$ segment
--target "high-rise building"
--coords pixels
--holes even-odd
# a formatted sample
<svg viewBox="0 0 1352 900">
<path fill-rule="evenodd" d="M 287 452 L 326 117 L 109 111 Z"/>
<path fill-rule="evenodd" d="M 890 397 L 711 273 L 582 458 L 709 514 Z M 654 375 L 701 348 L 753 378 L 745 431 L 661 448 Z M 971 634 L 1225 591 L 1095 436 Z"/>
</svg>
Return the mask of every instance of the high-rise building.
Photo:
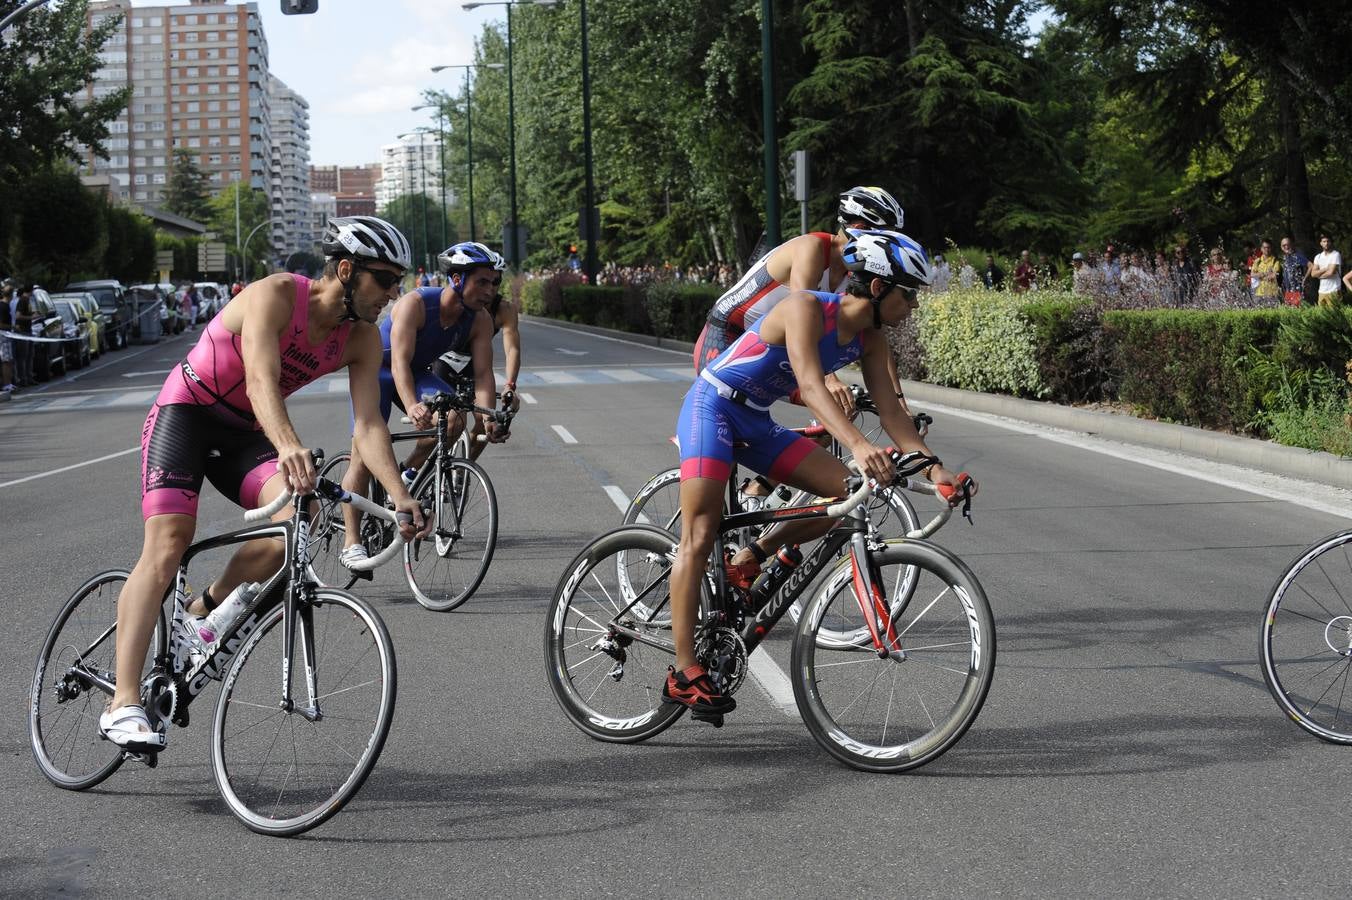
<svg viewBox="0 0 1352 900">
<path fill-rule="evenodd" d="M 272 114 L 272 131 L 270 187 L 272 219 L 272 246 L 280 261 L 296 251 L 309 251 L 312 243 L 312 225 L 310 209 L 309 162 L 309 118 L 308 103 L 275 76 L 269 76 L 269 104 Z"/>
<path fill-rule="evenodd" d="M 381 178 L 376 187 L 377 210 L 383 211 L 399 196 L 423 193 L 433 202 L 440 203 L 441 180 L 440 154 L 440 137 L 435 131 L 421 132 L 407 135 L 395 143 L 381 146 Z M 448 185 L 447 204 L 453 202 Z"/>
<path fill-rule="evenodd" d="M 337 202 L 334 193 L 316 192 L 310 195 L 311 222 L 310 247 L 312 252 L 319 254 L 321 240 L 330 218 L 338 217 Z"/>
<path fill-rule="evenodd" d="M 96 179 L 106 178 L 111 196 L 134 204 L 156 206 L 163 204 L 176 149 L 189 152 L 216 191 L 239 179 L 265 192 L 270 190 L 272 122 L 269 100 L 268 49 L 256 3 L 233 4 L 196 0 L 174 5 L 132 6 L 129 0 L 93 0 L 89 13 L 91 26 L 114 14 L 124 16 L 120 28 L 100 53 L 103 66 L 88 89 L 94 97 L 131 85 L 133 92 L 128 108 L 110 125 L 109 160 L 88 155 L 85 172 Z"/>
<path fill-rule="evenodd" d="M 336 200 L 337 216 L 377 215 L 376 186 L 380 179 L 382 170 L 379 163 L 355 166 L 312 166 L 310 172 L 310 184 L 312 192 L 332 194 Z"/>
</svg>

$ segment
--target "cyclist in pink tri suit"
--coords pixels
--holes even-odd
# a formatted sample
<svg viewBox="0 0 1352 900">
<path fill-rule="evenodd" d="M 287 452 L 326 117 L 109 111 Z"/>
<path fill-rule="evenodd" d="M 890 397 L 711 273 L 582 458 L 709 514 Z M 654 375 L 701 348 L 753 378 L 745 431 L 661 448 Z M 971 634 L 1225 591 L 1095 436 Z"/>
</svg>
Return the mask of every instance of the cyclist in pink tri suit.
<svg viewBox="0 0 1352 900">
<path fill-rule="evenodd" d="M 144 538 L 142 553 L 118 597 L 115 694 L 100 721 L 101 734 L 121 748 L 157 751 L 165 746 L 164 734 L 153 732 L 138 695 L 143 665 L 162 601 L 195 530 L 198 496 L 204 477 L 245 509 L 265 505 L 287 489 L 304 494 L 314 489 L 316 476 L 310 451 L 298 436 L 286 411 L 285 397 L 323 375 L 346 366 L 355 419 L 354 439 L 400 511 L 412 514 L 414 524 L 402 527 L 407 539 L 423 528 L 421 511 L 401 481 L 379 406 L 378 374 L 383 350 L 374 321 L 396 294 L 411 257 L 408 241 L 393 225 L 371 216 L 331 219 L 322 242 L 327 265 L 318 280 L 280 273 L 251 283 L 215 317 L 184 360 L 170 373 L 142 428 L 141 489 Z M 242 544 L 219 578 L 203 591 L 191 612 L 204 615 L 242 582 L 265 580 L 281 566 L 284 547 L 267 538 Z"/>
<path fill-rule="evenodd" d="M 686 705 L 698 717 L 715 719 L 736 706 L 696 660 L 694 640 L 700 588 L 721 519 L 728 476 L 733 460 L 819 496 L 839 495 L 848 472 L 843 462 L 815 443 L 778 426 L 769 416 L 770 405 L 798 389 L 811 412 L 849 450 L 864 474 L 882 484 L 891 483 L 895 469 L 885 449 L 871 444 L 829 396 L 824 375 L 858 359 L 885 432 L 897 450 L 931 453 L 888 388 L 890 352 L 880 327 L 903 322 L 917 302 L 917 290 L 930 282 L 932 269 L 922 248 L 903 234 L 881 231 L 852 231 L 841 255 L 851 275 L 842 294 L 795 290 L 703 369 L 685 397 L 677 425 L 681 456 L 680 508 L 683 525 L 670 579 L 672 634 L 677 657 L 663 685 L 662 702 Z M 739 552 L 728 568 L 729 581 L 749 585 L 766 559 L 783 543 L 798 543 L 820 537 L 835 523 L 827 519 L 784 523 Z M 935 484 L 954 484 L 955 476 L 936 461 L 924 474 Z"/>
<path fill-rule="evenodd" d="M 815 232 L 798 236 L 769 251 L 714 304 L 694 348 L 694 366 L 697 373 L 792 292 L 804 290 L 839 292 L 849 275 L 842 258 L 842 250 L 849 239 L 845 229 L 882 229 L 900 231 L 904 217 L 902 208 L 888 192 L 879 187 L 857 186 L 842 193 L 839 198 L 837 233 Z M 847 387 L 832 373 L 827 373 L 826 384 L 831 396 L 847 415 L 853 414 L 853 400 Z"/>
</svg>

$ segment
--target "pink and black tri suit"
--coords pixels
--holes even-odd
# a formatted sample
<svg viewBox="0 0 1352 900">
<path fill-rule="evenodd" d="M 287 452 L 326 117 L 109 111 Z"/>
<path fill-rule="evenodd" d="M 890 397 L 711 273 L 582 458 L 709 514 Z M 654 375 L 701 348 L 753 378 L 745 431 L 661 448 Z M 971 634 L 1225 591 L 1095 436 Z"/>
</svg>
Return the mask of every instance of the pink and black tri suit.
<svg viewBox="0 0 1352 900">
<path fill-rule="evenodd" d="M 818 444 L 776 424 L 767 413 L 771 405 L 797 391 L 798 383 L 785 346 L 764 343 L 759 335 L 763 317 L 702 370 L 685 397 L 676 430 L 681 456 L 681 479 L 700 477 L 727 480 L 733 460 L 777 481 L 784 481 Z M 824 334 L 817 345 L 824 373 L 831 373 L 860 358 L 863 338 L 858 335 L 844 345 L 839 344 L 837 323 L 842 296 L 826 292 L 808 291 L 821 304 Z M 746 442 L 748 447 L 733 449 L 737 441 Z"/>
<path fill-rule="evenodd" d="M 220 315 L 214 317 L 185 359 L 169 375 L 145 421 L 142 433 L 141 482 L 143 519 L 162 514 L 196 515 L 200 487 L 205 476 L 225 496 L 244 507 L 253 508 L 264 483 L 275 473 L 277 453 L 257 422 L 247 391 L 240 336 L 227 331 Z M 311 279 L 294 274 L 295 300 L 292 319 L 279 338 L 281 393 L 283 397 L 339 367 L 353 323 L 344 321 L 319 346 L 310 345 L 308 331 Z"/>
<path fill-rule="evenodd" d="M 696 342 L 693 358 L 697 374 L 712 360 L 725 350 L 733 340 L 748 330 L 791 292 L 789 286 L 770 277 L 767 264 L 777 248 L 766 254 L 735 284 L 716 301 Z M 809 233 L 820 242 L 823 259 L 823 271 L 818 287 L 819 291 L 836 292 L 842 288 L 845 278 L 831 284 L 830 260 L 833 235 L 823 232 Z"/>
</svg>

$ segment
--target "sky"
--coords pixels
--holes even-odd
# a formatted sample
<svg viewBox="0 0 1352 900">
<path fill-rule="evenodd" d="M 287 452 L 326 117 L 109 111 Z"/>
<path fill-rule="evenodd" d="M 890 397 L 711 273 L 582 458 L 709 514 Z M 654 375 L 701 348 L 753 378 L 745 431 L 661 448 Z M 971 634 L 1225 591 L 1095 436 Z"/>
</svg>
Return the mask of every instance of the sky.
<svg viewBox="0 0 1352 900">
<path fill-rule="evenodd" d="M 280 0 L 257 0 L 268 45 L 270 71 L 306 99 L 310 106 L 310 152 L 313 165 L 355 165 L 379 162 L 379 147 L 394 141 L 397 135 L 421 126 L 436 127 L 433 111 L 412 112 L 410 108 L 421 103 L 424 89 L 451 90 L 464 78 L 464 69 L 432 74 L 431 66 L 469 63 L 473 58 L 473 42 L 486 22 L 504 19 L 505 9 L 499 6 L 465 12 L 457 0 L 320 0 L 317 14 L 284 16 L 280 10 Z M 172 0 L 133 0 L 133 6 L 171 5 Z"/>
</svg>

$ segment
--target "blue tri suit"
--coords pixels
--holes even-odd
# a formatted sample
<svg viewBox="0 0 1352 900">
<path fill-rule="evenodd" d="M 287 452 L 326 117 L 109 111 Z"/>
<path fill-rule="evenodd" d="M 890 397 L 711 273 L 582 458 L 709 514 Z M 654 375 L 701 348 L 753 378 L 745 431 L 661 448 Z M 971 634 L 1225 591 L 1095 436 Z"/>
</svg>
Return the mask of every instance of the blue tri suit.
<svg viewBox="0 0 1352 900">
<path fill-rule="evenodd" d="M 760 336 L 764 316 L 702 370 L 685 397 L 676 428 L 681 457 L 681 479 L 703 477 L 726 481 L 734 461 L 778 481 L 784 481 L 817 444 L 773 422 L 768 411 L 773 403 L 792 394 L 799 386 L 785 346 L 764 343 Z M 818 348 L 824 373 L 831 373 L 860 358 L 862 351 L 862 335 L 856 335 L 848 344 L 839 345 L 837 324 L 842 295 L 819 291 L 808 291 L 821 305 L 824 329 Z M 746 442 L 747 447 L 734 449 L 736 441 Z"/>
<path fill-rule="evenodd" d="M 440 300 L 443 288 L 432 286 L 417 289 L 425 308 L 425 323 L 416 334 L 414 350 L 410 365 L 414 377 L 417 397 L 430 393 L 444 392 L 455 393 L 454 388 L 432 373 L 430 368 L 440 355 L 450 350 L 460 351 L 468 346 L 470 334 L 478 313 L 463 307 L 460 316 L 447 329 L 440 325 Z M 382 365 L 379 373 L 381 415 L 388 421 L 392 405 L 403 406 L 397 394 L 391 368 L 391 316 L 382 321 L 379 326 L 383 349 Z"/>
</svg>

